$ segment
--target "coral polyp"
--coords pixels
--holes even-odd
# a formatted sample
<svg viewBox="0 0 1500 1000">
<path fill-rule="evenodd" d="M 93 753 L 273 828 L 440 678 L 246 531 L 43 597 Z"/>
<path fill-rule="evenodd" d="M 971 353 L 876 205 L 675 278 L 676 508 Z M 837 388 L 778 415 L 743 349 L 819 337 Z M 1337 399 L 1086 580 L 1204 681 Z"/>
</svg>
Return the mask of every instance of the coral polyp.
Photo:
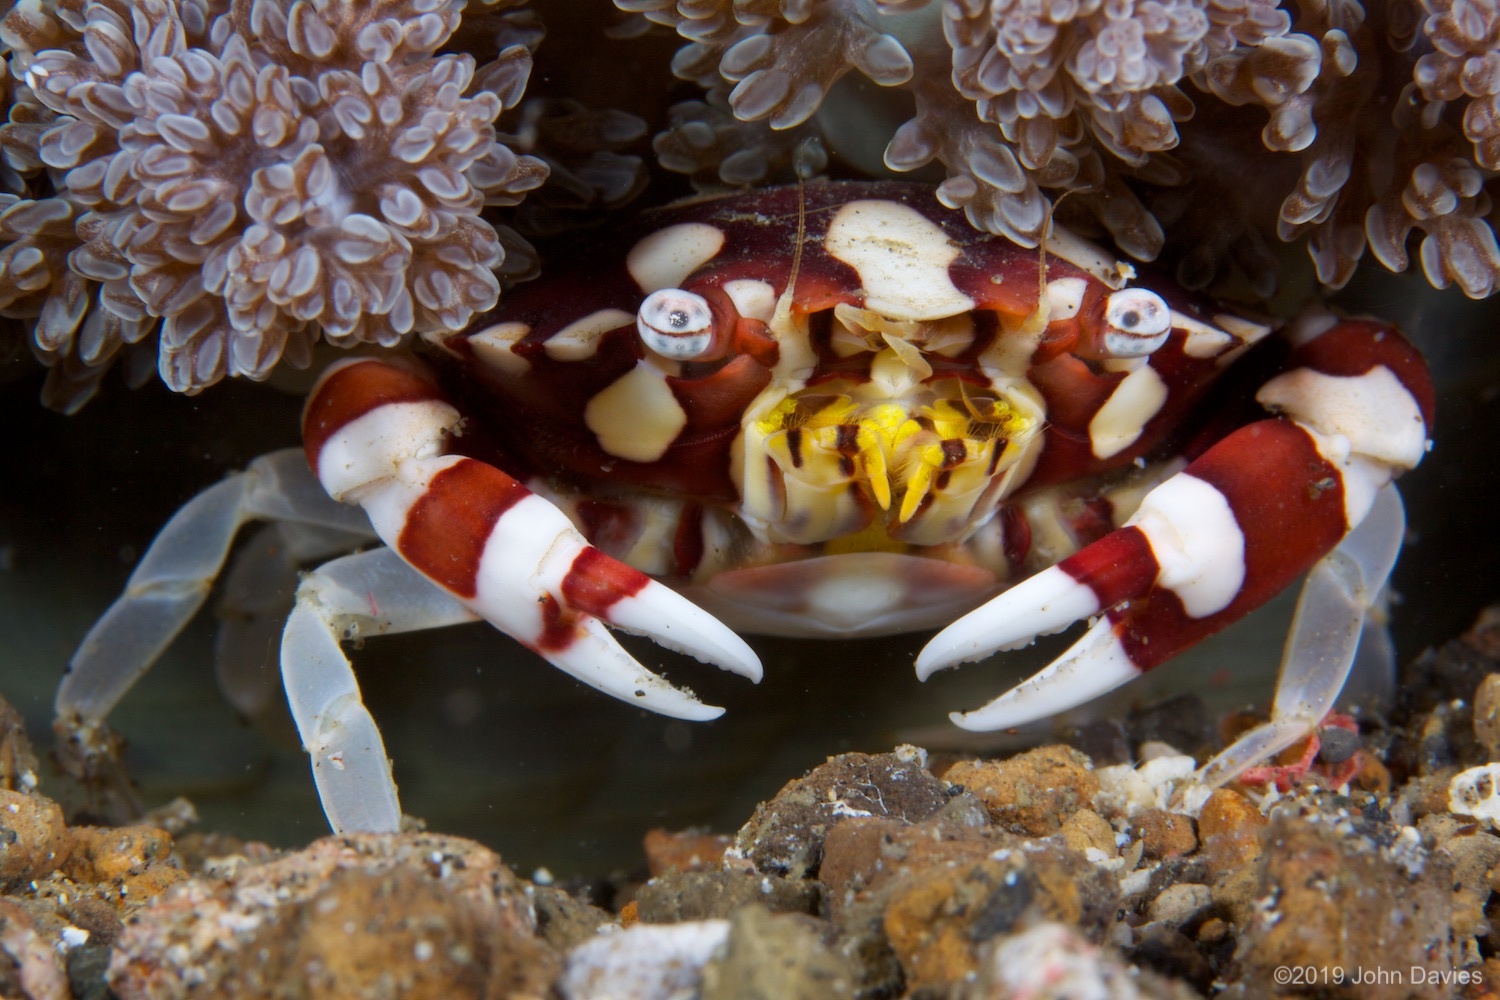
<svg viewBox="0 0 1500 1000">
<path fill-rule="evenodd" d="M 1263 294 L 1275 286 L 1275 262 L 1263 239 L 1306 240 L 1319 281 L 1332 289 L 1346 284 L 1367 247 L 1392 271 L 1407 268 L 1406 238 L 1421 230 L 1420 263 L 1433 286 L 1458 285 L 1470 298 L 1490 295 L 1500 277 L 1500 255 L 1490 223 L 1492 179 L 1500 147 L 1500 11 L 1492 4 L 1405 0 L 1368 7 L 1350 0 L 1279 4 L 1271 0 L 951 0 L 945 3 L 866 0 L 616 0 L 616 6 L 672 27 L 686 40 L 673 69 L 708 89 L 704 101 L 681 104 L 657 144 L 663 166 L 731 186 L 759 182 L 784 159 L 774 152 L 790 143 L 771 129 L 820 135 L 834 153 L 858 160 L 862 153 L 847 146 L 851 117 L 887 137 L 883 166 L 904 173 L 941 163 L 940 197 L 977 227 L 1034 247 L 1044 238 L 1056 209 L 1070 225 L 1111 237 L 1128 254 L 1145 261 L 1175 249 L 1179 280 L 1202 286 L 1221 272 L 1230 255 Z M 890 105 L 853 86 L 839 95 L 835 82 L 856 70 L 874 83 L 904 92 L 908 118 L 895 127 Z M 1247 207 L 1204 224 L 1178 224 L 1183 201 L 1218 201 L 1231 190 Z M 1265 177 L 1278 178 L 1279 192 L 1264 192 Z"/>
<path fill-rule="evenodd" d="M 170 388 L 193 394 L 229 375 L 263 380 L 282 362 L 305 366 L 315 344 L 397 346 L 416 336 L 454 333 L 497 305 L 505 285 L 537 275 L 542 263 L 527 241 L 576 226 L 578 208 L 612 211 L 634 199 L 651 181 L 633 147 L 652 122 L 658 197 L 685 192 L 724 193 L 826 174 L 839 179 L 920 178 L 976 228 L 1036 248 L 1058 224 L 1142 260 L 1167 260 L 1178 282 L 1195 289 L 1235 281 L 1268 299 L 1290 266 L 1277 241 L 1305 246 L 1309 273 L 1328 290 L 1343 287 L 1366 256 L 1394 272 L 1418 263 L 1430 283 L 1482 299 L 1500 284 L 1493 192 L 1500 167 L 1500 7 L 1454 0 L 1308 0 L 612 0 L 492 0 L 22 0 L 1 21 L 8 117 L 0 132 L 0 316 L 23 321 L 33 352 L 52 370 L 43 397 L 51 407 L 76 410 L 120 357 L 134 382 L 157 370 Z M 570 91 L 600 49 L 632 79 L 590 94 Z M 547 20 L 575 29 L 548 45 L 553 69 L 540 93 L 527 85 Z M 680 77 L 669 108 L 655 102 Z"/>
<path fill-rule="evenodd" d="M 305 365 L 314 339 L 391 346 L 412 332 L 453 331 L 496 304 L 505 251 L 500 232 L 480 215 L 485 206 L 513 204 L 546 177 L 546 166 L 497 142 L 494 121 L 523 92 L 531 58 L 524 44 L 504 46 L 475 89 L 476 60 L 468 54 L 434 54 L 458 26 L 460 4 L 445 0 L 366 4 L 259 1 L 224 6 L 112 0 L 50 4 L 32 0 L 13 9 L 0 29 L 11 51 L 18 96 L 2 140 L 11 167 L 35 179 L 5 197 L 0 227 L 11 242 L 0 257 L 0 300 L 8 314 L 35 318 L 35 344 L 54 369 L 48 402 L 68 409 L 83 401 L 113 354 L 159 329 L 158 371 L 172 389 L 194 393 L 230 374 L 263 379 L 280 360 Z"/>
</svg>

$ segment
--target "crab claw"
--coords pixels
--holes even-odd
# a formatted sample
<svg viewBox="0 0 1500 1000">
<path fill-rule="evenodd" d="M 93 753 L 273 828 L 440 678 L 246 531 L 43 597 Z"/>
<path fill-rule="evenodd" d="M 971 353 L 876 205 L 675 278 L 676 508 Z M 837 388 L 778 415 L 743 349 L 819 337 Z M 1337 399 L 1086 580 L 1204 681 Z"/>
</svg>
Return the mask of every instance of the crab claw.
<svg viewBox="0 0 1500 1000">
<path fill-rule="evenodd" d="M 1002 594 L 937 635 L 917 658 L 917 674 L 923 680 L 939 669 L 1031 643 L 1039 635 L 1061 631 L 1077 621 L 1111 608 L 1072 648 L 1038 674 L 976 712 L 951 716 L 962 728 L 986 730 L 1016 726 L 1069 709 L 1115 689 L 1202 636 L 1188 623 L 1222 617 L 1216 627 L 1229 623 L 1223 613 L 1234 605 L 1246 579 L 1245 538 L 1225 494 L 1189 468 L 1151 490 L 1127 525 Z M 1184 621 L 1166 620 L 1136 637 L 1127 631 L 1148 613 L 1129 603 L 1162 590 Z"/>
<path fill-rule="evenodd" d="M 649 671 L 626 652 L 600 623 L 647 636 L 659 644 L 758 682 L 762 667 L 752 650 L 733 631 L 669 588 L 591 547 L 553 503 L 532 493 L 503 471 L 472 458 L 446 456 L 403 461 L 393 479 L 361 500 L 377 531 L 412 566 L 457 597 L 463 604 L 570 675 L 610 695 L 661 714 L 689 720 L 708 720 L 723 713 Z"/>
<path fill-rule="evenodd" d="M 738 635 L 673 590 L 591 547 L 557 508 L 493 466 L 457 455 L 403 461 L 394 477 L 361 499 L 375 529 L 415 569 L 454 595 L 476 615 L 528 646 L 558 669 L 607 694 L 659 714 L 692 721 L 718 717 L 722 710 L 705 704 L 639 665 L 599 623 L 603 622 L 755 681 L 760 680 L 760 661 Z"/>
<path fill-rule="evenodd" d="M 668 716 L 692 720 L 712 719 L 722 713 L 646 669 L 625 651 L 600 623 L 647 636 L 659 644 L 757 681 L 762 669 L 753 651 L 728 627 L 669 588 L 592 548 L 557 507 L 496 467 L 469 457 L 440 454 L 459 414 L 423 372 L 365 359 L 331 367 L 311 396 L 303 423 L 308 458 L 330 496 L 363 506 L 377 534 L 412 567 L 472 611 L 574 677 L 617 698 Z"/>
<path fill-rule="evenodd" d="M 1319 594 L 1329 573 L 1340 580 L 1339 559 L 1325 559 L 1332 550 L 1382 553 L 1394 533 L 1390 481 L 1419 462 L 1426 449 L 1433 408 L 1430 382 L 1417 352 L 1388 325 L 1313 312 L 1293 324 L 1287 335 L 1293 346 L 1283 371 L 1260 388 L 1255 399 L 1276 416 L 1239 427 L 1147 494 L 1125 525 L 1057 564 L 1003 593 L 937 635 L 917 658 L 917 673 L 923 679 L 940 669 L 1021 645 L 1103 612 L 1080 641 L 1036 675 L 976 712 L 951 716 L 960 727 L 983 730 L 1016 726 L 1076 707 L 1134 678 L 1260 606 L 1317 563 L 1334 569 L 1312 574 Z M 1312 677 L 1318 690 L 1341 685 L 1347 661 L 1325 654 L 1318 642 L 1292 642 L 1283 665 L 1283 689 L 1297 691 Z M 1357 634 L 1368 600 L 1314 601 L 1320 611 L 1304 627 L 1320 634 Z M 1383 575 L 1370 570 L 1359 575 L 1375 582 L 1361 590 L 1377 591 Z M 1360 529 L 1373 509 L 1375 527 Z"/>
<path fill-rule="evenodd" d="M 936 636 L 917 659 L 918 677 L 1004 649 L 1015 648 L 1091 615 L 1104 613 L 1080 641 L 1038 674 L 976 712 L 951 716 L 959 727 L 983 730 L 1015 726 L 1073 708 L 1123 684 L 1260 606 L 1323 558 L 1369 513 L 1379 493 L 1397 473 L 1416 464 L 1424 450 L 1431 394 L 1405 385 L 1382 363 L 1361 374 L 1331 376 L 1312 367 L 1298 368 L 1267 384 L 1258 398 L 1292 419 L 1266 419 L 1239 428 L 1146 495 L 1136 513 L 1121 528 L 999 596 Z M 1351 620 L 1318 621 L 1316 628 L 1357 631 L 1362 611 Z M 1317 670 L 1317 664 L 1298 663 L 1295 670 Z M 1349 335 L 1352 324 L 1343 324 L 1337 335 Z"/>
</svg>

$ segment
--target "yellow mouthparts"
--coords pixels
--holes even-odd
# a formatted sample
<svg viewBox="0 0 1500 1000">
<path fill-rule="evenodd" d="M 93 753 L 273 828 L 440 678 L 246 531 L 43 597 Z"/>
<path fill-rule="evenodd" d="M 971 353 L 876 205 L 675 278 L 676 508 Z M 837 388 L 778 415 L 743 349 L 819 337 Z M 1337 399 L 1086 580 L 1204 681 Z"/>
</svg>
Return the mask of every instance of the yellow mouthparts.
<svg viewBox="0 0 1500 1000">
<path fill-rule="evenodd" d="M 1040 424 L 998 394 L 972 395 L 955 379 L 947 396 L 925 391 L 922 402 L 895 401 L 888 397 L 864 402 L 845 392 L 808 389 L 783 399 L 748 427 L 746 439 L 751 449 L 758 442 L 769 460 L 767 474 L 780 478 L 781 489 L 765 491 L 767 496 L 784 496 L 783 516 L 768 518 L 783 526 L 787 541 L 814 542 L 860 531 L 876 520 L 867 500 L 888 513 L 896 501 L 895 522 L 885 525 L 891 536 L 918 545 L 954 540 L 988 516 L 993 505 L 975 506 L 996 497 L 986 489 L 1015 464 Z M 915 519 L 927 525 L 921 530 L 912 525 Z M 854 494 L 868 496 L 862 504 Z"/>
</svg>

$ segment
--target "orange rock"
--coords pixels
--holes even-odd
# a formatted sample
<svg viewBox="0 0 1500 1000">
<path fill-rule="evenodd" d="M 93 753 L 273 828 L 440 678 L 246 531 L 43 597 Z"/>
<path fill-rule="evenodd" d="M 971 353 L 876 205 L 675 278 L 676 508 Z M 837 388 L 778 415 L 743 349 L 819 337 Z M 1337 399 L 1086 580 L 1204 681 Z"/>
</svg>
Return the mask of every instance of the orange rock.
<svg viewBox="0 0 1500 1000">
<path fill-rule="evenodd" d="M 1190 816 L 1159 809 L 1144 809 L 1137 813 L 1132 824 L 1132 833 L 1141 840 L 1145 857 L 1153 860 L 1184 856 L 1192 853 L 1198 849 L 1198 839 Z"/>
<path fill-rule="evenodd" d="M 967 862 L 934 864 L 908 869 L 892 888 L 883 916 L 884 933 L 902 968 L 911 995 L 923 994 L 924 988 L 938 996 L 971 977 L 980 967 L 985 943 L 1042 920 L 1074 925 L 1096 922 L 1100 916 L 1100 883 L 1076 854 L 1064 848 L 1038 851 L 995 852 Z M 1096 897 L 1085 900 L 1085 891 Z"/>
<path fill-rule="evenodd" d="M 70 1000 L 74 995 L 70 988 L 62 950 L 57 946 L 53 935 L 27 907 L 13 899 L 0 897 L 0 960 L 8 967 L 0 978 L 0 989 L 7 997 L 20 996 L 28 1000 Z"/>
<path fill-rule="evenodd" d="M 244 964 L 224 981 L 225 995 L 271 1000 L 283 995 L 289 977 L 299 978 L 308 996 L 365 997 L 385 994 L 405 1000 L 485 1000 L 492 997 L 545 997 L 561 967 L 560 955 L 531 936 L 507 933 L 499 913 L 465 896 L 452 894 L 424 871 L 404 867 L 382 873 L 351 868 L 335 871 L 313 897 L 290 909 L 277 921 L 267 922 L 245 949 L 246 956 L 267 956 Z"/>
<path fill-rule="evenodd" d="M 4 789 L 0 789 L 0 887 L 16 885 L 43 878 L 61 865 L 68 853 L 68 834 L 60 807 L 52 800 L 43 796 Z"/>
<path fill-rule="evenodd" d="M 1245 796 L 1230 789 L 1215 790 L 1203 807 L 1198 818 L 1198 834 L 1210 871 L 1216 874 L 1248 864 L 1260 856 L 1262 849 L 1262 832 L 1268 821 Z"/>
<path fill-rule="evenodd" d="M 846 820 L 829 831 L 825 842 L 823 862 L 819 872 L 819 879 L 826 888 L 831 906 L 837 909 L 847 896 L 862 891 L 899 859 L 902 851 L 893 851 L 890 857 L 886 856 L 887 846 L 894 844 L 900 831 L 900 822 L 883 818 L 861 817 Z"/>
<path fill-rule="evenodd" d="M 167 832 L 156 827 L 142 826 L 111 828 L 83 826 L 71 828 L 71 851 L 61 870 L 76 882 L 110 885 L 129 902 L 139 902 L 151 898 L 188 877 L 172 854 L 172 838 Z"/>
<path fill-rule="evenodd" d="M 1393 781 L 1389 771 L 1384 764 L 1371 753 L 1361 750 L 1358 754 L 1359 768 L 1351 782 L 1353 788 L 1383 795 L 1389 793 Z"/>
<path fill-rule="evenodd" d="M 1476 738 L 1489 755 L 1490 760 L 1500 759 L 1500 674 L 1490 672 L 1477 687 L 1473 701 L 1473 727 Z"/>
<path fill-rule="evenodd" d="M 1079 809 L 1063 823 L 1060 833 L 1066 843 L 1073 849 L 1083 853 L 1092 848 L 1099 850 L 1109 857 L 1117 857 L 1119 853 L 1114 829 L 1102 816 L 1090 809 Z"/>
<path fill-rule="evenodd" d="M 1400 977 L 1364 981 L 1359 987 L 1327 992 L 1331 996 L 1356 996 L 1364 1000 L 1402 1000 L 1424 993 L 1463 966 L 1462 947 L 1454 926 L 1453 866 L 1444 852 L 1427 852 L 1413 830 L 1391 845 L 1386 839 L 1389 828 L 1370 833 L 1282 814 L 1270 826 L 1262 859 L 1253 915 L 1243 927 L 1237 955 L 1246 983 L 1271 983 L 1277 968 L 1292 968 L 1399 971 Z M 1446 986 L 1438 986 L 1431 995 L 1445 995 Z M 1430 984 L 1413 990 L 1413 984 Z"/>
<path fill-rule="evenodd" d="M 34 789 L 39 768 L 34 751 L 25 731 L 22 716 L 0 696 L 0 788 L 28 792 Z"/>
<path fill-rule="evenodd" d="M 729 835 L 695 832 L 691 831 L 673 832 L 659 828 L 648 831 L 643 841 L 650 876 L 654 877 L 670 872 L 702 871 L 715 865 L 722 859 L 733 838 Z"/>
<path fill-rule="evenodd" d="M 1478 969 L 1471 970 L 1470 981 L 1462 985 L 1457 995 L 1465 1000 L 1500 1000 L 1500 959 L 1492 957 L 1486 959 Z"/>
<path fill-rule="evenodd" d="M 819 868 L 825 835 L 836 825 L 851 818 L 892 817 L 915 823 L 941 810 L 952 799 L 947 785 L 926 770 L 926 751 L 903 745 L 890 754 L 870 755 L 853 752 L 832 757 L 800 779 L 787 783 L 772 800 L 762 803 L 736 836 L 736 851 L 762 872 L 800 878 Z"/>
<path fill-rule="evenodd" d="M 1099 782 L 1086 756 L 1066 746 L 1047 746 L 1023 753 L 1004 761 L 960 761 L 943 774 L 944 780 L 967 788 L 984 803 L 993 822 L 1008 831 L 1036 836 L 1047 836 L 1058 832 L 1066 819 L 1079 809 L 1088 806 L 1099 789 Z"/>
<path fill-rule="evenodd" d="M 835 924 L 854 928 L 873 916 L 881 950 L 895 955 L 907 990 L 914 994 L 945 995 L 977 971 L 990 941 L 1042 920 L 1076 925 L 1092 936 L 1114 921 L 1119 901 L 1119 878 L 1093 865 L 1059 839 L 1031 840 L 990 827 L 956 826 L 935 819 L 912 825 L 885 818 L 852 818 L 829 831 L 819 878 L 825 884 L 828 915 Z"/>
<path fill-rule="evenodd" d="M 1200 925 L 1197 935 L 1199 941 L 1207 943 L 1213 943 L 1221 940 L 1230 933 L 1230 927 L 1224 920 L 1218 917 L 1211 917 Z"/>
<path fill-rule="evenodd" d="M 115 943 L 107 982 L 121 1000 L 182 1000 L 206 996 L 259 1000 L 288 997 L 287 984 L 308 983 L 307 996 L 466 1000 L 471 997 L 545 997 L 559 960 L 551 946 L 537 939 L 533 903 L 525 887 L 493 851 L 460 838 L 418 833 L 397 835 L 350 834 L 323 838 L 305 849 L 262 864 L 244 864 L 230 877 L 204 875 L 187 879 L 138 909 L 124 924 Z"/>
<path fill-rule="evenodd" d="M 915 881 L 893 897 L 885 912 L 883 923 L 888 941 L 901 964 L 909 990 L 917 994 L 925 987 L 938 988 L 961 981 L 979 968 L 977 940 L 986 936 L 970 934 L 970 925 L 988 897 L 1002 886 L 1009 866 L 986 860 L 960 871 L 939 871 L 929 878 Z"/>
</svg>

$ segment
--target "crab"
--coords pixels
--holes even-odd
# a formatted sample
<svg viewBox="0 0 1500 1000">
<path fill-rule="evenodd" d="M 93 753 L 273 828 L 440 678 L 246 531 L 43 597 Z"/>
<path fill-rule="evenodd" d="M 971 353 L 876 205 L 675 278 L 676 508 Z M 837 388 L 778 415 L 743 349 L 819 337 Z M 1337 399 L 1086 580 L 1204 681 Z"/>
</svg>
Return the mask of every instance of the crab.
<svg viewBox="0 0 1500 1000">
<path fill-rule="evenodd" d="M 1060 713 L 1122 685 L 1239 618 L 1306 574 L 1270 718 L 1204 766 L 1200 779 L 1219 784 L 1307 735 L 1331 709 L 1348 672 L 1363 620 L 1397 557 L 1405 521 L 1393 481 L 1428 449 L 1434 396 L 1422 358 L 1390 324 L 1312 309 L 1283 328 L 1171 287 L 1135 283 L 1132 268 L 1061 230 L 1035 251 L 973 229 L 922 185 L 850 181 L 676 203 L 596 238 L 461 333 L 429 337 L 418 353 L 342 359 L 322 374 L 304 409 L 304 447 L 270 454 L 191 500 L 162 530 L 117 601 L 85 637 L 56 698 L 60 729 L 82 744 L 202 603 L 245 522 L 273 521 L 273 539 L 242 557 L 253 565 L 306 563 L 347 552 L 304 575 L 281 639 L 282 681 L 330 823 L 336 830 L 395 831 L 402 816 L 388 758 L 341 643 L 350 639 L 484 619 L 587 685 L 664 716 L 703 721 L 721 713 L 638 663 L 609 632 L 618 628 L 756 681 L 762 665 L 738 632 L 833 638 L 939 629 L 914 664 L 919 678 L 1091 620 L 1081 639 L 1038 674 L 953 722 L 970 730 L 1004 729 Z"/>
</svg>

